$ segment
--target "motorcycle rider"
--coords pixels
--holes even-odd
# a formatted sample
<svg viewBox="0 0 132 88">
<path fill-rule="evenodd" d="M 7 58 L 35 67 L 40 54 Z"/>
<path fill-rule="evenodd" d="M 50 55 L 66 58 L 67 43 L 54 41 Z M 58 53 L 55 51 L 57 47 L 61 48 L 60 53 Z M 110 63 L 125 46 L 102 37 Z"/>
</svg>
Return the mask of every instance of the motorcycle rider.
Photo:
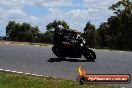
<svg viewBox="0 0 132 88">
<path fill-rule="evenodd" d="M 54 31 L 53 41 L 53 45 L 60 46 L 64 40 L 65 32 L 69 31 L 62 28 L 57 27 L 59 28 L 58 29 Z M 73 31 L 72 35 L 68 35 L 71 36 L 73 36 L 74 34 L 75 40 L 76 40 L 78 44 L 82 43 L 83 41 L 82 37 L 81 37 L 79 32 L 75 31 Z"/>
<path fill-rule="evenodd" d="M 63 38 L 62 40 L 63 35 L 62 34 L 62 30 L 64 30 L 64 29 L 59 27 L 58 25 L 54 32 L 53 41 L 53 45 L 60 46 L 62 42 Z"/>
</svg>

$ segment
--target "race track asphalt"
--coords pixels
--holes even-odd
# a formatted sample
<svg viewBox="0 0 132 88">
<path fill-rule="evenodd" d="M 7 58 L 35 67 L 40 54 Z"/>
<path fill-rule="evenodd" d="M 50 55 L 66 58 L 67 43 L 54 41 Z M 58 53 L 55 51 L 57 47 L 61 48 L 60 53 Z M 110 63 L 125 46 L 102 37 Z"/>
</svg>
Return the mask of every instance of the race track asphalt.
<svg viewBox="0 0 132 88">
<path fill-rule="evenodd" d="M 80 58 L 68 58 L 65 60 L 59 60 L 52 52 L 51 47 L 47 46 L 41 46 L 23 45 L 18 45 L 4 44 L 0 44 L 0 69 L 6 69 L 25 72 L 33 73 L 42 75 L 47 76 L 53 76 L 62 78 L 75 80 L 76 79 L 76 75 L 78 72 L 78 68 L 80 65 L 84 66 L 86 67 L 84 67 L 88 75 L 89 74 L 128 74 L 132 75 L 132 52 L 124 51 L 120 51 L 112 50 L 114 51 L 99 49 L 95 49 L 94 51 L 96 52 L 97 58 L 95 61 L 96 62 L 87 62 L 84 57 Z M 131 86 L 131 88 L 132 88 L 132 82 L 129 84 L 119 84 L 122 86 Z"/>
</svg>

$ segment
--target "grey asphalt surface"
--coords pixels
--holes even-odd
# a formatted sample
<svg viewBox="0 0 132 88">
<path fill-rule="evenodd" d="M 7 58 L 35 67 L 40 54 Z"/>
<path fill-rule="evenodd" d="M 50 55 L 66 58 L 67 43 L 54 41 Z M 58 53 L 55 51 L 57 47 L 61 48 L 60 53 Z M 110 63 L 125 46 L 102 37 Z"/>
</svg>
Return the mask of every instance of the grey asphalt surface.
<svg viewBox="0 0 132 88">
<path fill-rule="evenodd" d="M 88 74 L 128 74 L 132 75 L 132 52 L 123 51 L 119 51 L 99 50 L 100 49 L 94 50 L 96 52 L 97 58 L 95 61 L 96 62 L 87 62 L 84 57 L 80 58 L 67 58 L 67 60 L 59 60 L 52 52 L 51 47 L 45 46 L 39 46 L 21 45 L 16 45 L 4 44 L 0 44 L 0 68 L 2 69 L 6 69 L 18 71 L 26 72 L 43 75 L 46 76 L 54 76 L 62 78 L 70 79 L 75 80 L 77 72 L 78 72 L 78 67 L 81 66 L 79 65 L 86 66 L 85 69 L 86 70 Z M 131 86 L 131 88 L 132 88 L 132 82 L 129 84 L 119 84 L 122 86 Z"/>
</svg>

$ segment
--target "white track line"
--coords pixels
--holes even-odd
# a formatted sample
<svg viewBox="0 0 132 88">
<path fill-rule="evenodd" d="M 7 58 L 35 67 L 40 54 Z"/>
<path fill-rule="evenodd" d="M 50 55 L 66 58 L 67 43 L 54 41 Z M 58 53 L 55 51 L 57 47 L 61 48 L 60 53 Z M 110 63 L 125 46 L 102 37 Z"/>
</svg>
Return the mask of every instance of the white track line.
<svg viewBox="0 0 132 88">
<path fill-rule="evenodd" d="M 25 73 L 23 72 L 17 72 L 15 73 L 21 74 Z"/>
<path fill-rule="evenodd" d="M 3 69 L 0 69 L 0 71 L 3 71 Z"/>
<path fill-rule="evenodd" d="M 28 75 L 32 73 L 24 73 Z"/>
<path fill-rule="evenodd" d="M 36 74 L 30 74 L 33 75 L 38 75 Z"/>
<path fill-rule="evenodd" d="M 23 46 L 25 44 L 19 44 Z"/>
<path fill-rule="evenodd" d="M 42 75 L 41 75 L 37 75 L 35 76 L 42 77 Z"/>
<path fill-rule="evenodd" d="M 34 46 L 38 46 L 40 45 L 36 45 Z"/>
<path fill-rule="evenodd" d="M 103 50 L 106 51 L 111 51 L 109 50 Z"/>
<path fill-rule="evenodd" d="M 23 45 L 25 44 L 21 44 L 19 45 Z"/>
<path fill-rule="evenodd" d="M 49 46 L 47 47 L 51 47 L 53 46 Z"/>
<path fill-rule="evenodd" d="M 30 73 L 22 72 L 10 70 L 4 69 L 0 69 L 0 71 L 2 71 L 14 73 L 22 74 L 31 75 L 39 77 L 42 77 L 43 75 L 34 74 Z M 47 75 L 47 77 L 48 77 L 48 76 Z"/>
<path fill-rule="evenodd" d="M 4 70 L 2 71 L 11 72 L 11 70 L 10 70 Z"/>
<path fill-rule="evenodd" d="M 124 51 L 120 51 L 118 52 L 122 52 Z"/>
</svg>

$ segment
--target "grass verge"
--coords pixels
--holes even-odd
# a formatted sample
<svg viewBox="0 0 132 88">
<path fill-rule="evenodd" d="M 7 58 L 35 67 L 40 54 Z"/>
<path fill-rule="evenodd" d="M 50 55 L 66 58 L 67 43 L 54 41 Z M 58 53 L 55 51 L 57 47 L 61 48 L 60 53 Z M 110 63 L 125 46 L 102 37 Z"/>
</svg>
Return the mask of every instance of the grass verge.
<svg viewBox="0 0 132 88">
<path fill-rule="evenodd" d="M 22 45 L 20 44 L 27 45 L 32 45 L 45 46 L 51 46 L 53 44 L 41 43 L 37 43 L 27 42 L 23 42 L 11 41 L 0 40 L 0 44 L 13 44 Z"/>
<path fill-rule="evenodd" d="M 62 79 L 49 77 L 38 77 L 30 75 L 20 74 L 13 73 L 1 71 L 0 74 L 0 88 L 120 88 L 118 87 L 111 86 L 100 84 L 88 84 L 80 85 L 76 82 L 75 81 Z"/>
</svg>

